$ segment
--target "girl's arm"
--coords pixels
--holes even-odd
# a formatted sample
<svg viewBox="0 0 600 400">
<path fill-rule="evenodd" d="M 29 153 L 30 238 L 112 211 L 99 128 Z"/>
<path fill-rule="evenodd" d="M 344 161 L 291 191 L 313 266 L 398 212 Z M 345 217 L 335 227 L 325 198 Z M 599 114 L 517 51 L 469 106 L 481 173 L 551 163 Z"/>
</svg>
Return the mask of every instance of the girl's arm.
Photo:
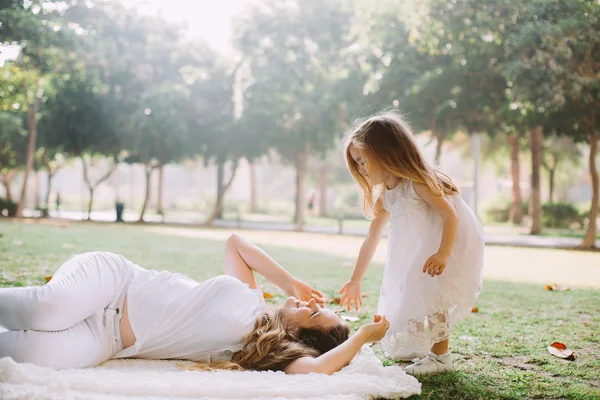
<svg viewBox="0 0 600 400">
<path fill-rule="evenodd" d="M 226 274 L 237 278 L 254 289 L 259 288 L 252 272 L 256 271 L 283 290 L 286 294 L 291 295 L 306 301 L 313 297 L 317 302 L 322 304 L 322 294 L 305 283 L 295 277 L 262 250 L 241 236 L 234 233 L 227 239 L 225 249 L 225 264 L 224 269 Z"/>
<path fill-rule="evenodd" d="M 437 253 L 431 256 L 424 265 L 423 272 L 430 274 L 431 276 L 440 275 L 444 270 L 456 239 L 459 219 L 457 211 L 445 195 L 441 196 L 435 194 L 427 185 L 419 183 L 413 182 L 415 192 L 433 208 L 437 212 L 442 216 L 443 220 L 442 239 Z"/>
<path fill-rule="evenodd" d="M 341 307 L 347 300 L 347 309 L 349 310 L 353 301 L 356 309 L 362 306 L 361 283 L 371 262 L 390 217 L 389 212 L 384 208 L 380 197 L 375 204 L 375 217 L 371 222 L 368 233 L 360 249 L 357 261 L 350 279 L 342 288 L 339 293 L 343 293 L 340 303 Z"/>
<path fill-rule="evenodd" d="M 310 357 L 303 357 L 296 360 L 291 363 L 285 368 L 284 372 L 291 374 L 324 373 L 329 375 L 340 370 L 347 365 L 356 355 L 364 344 L 379 341 L 384 337 L 386 332 L 389 327 L 389 321 L 383 316 L 376 315 L 373 323 L 362 326 L 357 332 L 342 344 L 322 355 L 316 358 Z"/>
</svg>

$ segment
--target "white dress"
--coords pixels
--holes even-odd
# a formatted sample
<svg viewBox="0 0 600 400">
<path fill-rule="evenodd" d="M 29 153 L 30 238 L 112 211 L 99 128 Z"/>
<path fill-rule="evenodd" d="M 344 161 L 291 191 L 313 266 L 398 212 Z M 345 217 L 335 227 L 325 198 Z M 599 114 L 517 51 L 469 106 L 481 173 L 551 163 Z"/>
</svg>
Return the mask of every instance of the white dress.
<svg viewBox="0 0 600 400">
<path fill-rule="evenodd" d="M 437 251 L 441 242 L 443 222 L 442 217 L 415 192 L 412 181 L 403 180 L 398 186 L 382 193 L 384 206 L 391 214 L 391 229 L 378 307 L 378 313 L 386 316 L 391 323 L 390 328 L 382 343 L 388 357 L 395 359 L 411 358 L 417 354 L 426 354 L 432 344 L 448 338 L 452 325 L 470 313 L 476 298 L 482 289 L 482 275 L 484 244 L 483 228 L 472 211 L 459 195 L 447 196 L 459 215 L 458 233 L 445 272 L 434 277 L 422 272 L 426 260 Z"/>
</svg>

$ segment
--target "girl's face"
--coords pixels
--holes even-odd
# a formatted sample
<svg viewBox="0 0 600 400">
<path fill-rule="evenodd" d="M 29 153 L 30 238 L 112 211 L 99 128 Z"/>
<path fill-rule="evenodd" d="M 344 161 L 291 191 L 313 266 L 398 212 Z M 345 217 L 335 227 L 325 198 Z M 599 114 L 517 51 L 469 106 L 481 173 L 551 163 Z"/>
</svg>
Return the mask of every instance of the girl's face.
<svg viewBox="0 0 600 400">
<path fill-rule="evenodd" d="M 367 159 L 365 154 L 357 149 L 353 146 L 350 146 L 350 153 L 357 166 L 360 173 L 362 175 L 369 180 L 371 186 L 375 186 L 384 183 L 385 179 L 385 174 L 384 170 L 378 163 L 373 161 L 369 163 Z"/>
</svg>

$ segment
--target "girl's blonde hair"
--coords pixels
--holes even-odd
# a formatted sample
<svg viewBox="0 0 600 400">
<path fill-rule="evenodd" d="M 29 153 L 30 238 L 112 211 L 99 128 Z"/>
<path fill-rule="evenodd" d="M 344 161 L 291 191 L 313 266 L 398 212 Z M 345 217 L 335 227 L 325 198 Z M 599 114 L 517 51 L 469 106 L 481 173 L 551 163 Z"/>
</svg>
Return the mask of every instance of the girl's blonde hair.
<svg viewBox="0 0 600 400">
<path fill-rule="evenodd" d="M 243 347 L 236 360 L 228 361 L 219 361 L 208 363 L 197 363 L 187 369 L 208 371 L 219 369 L 235 370 L 282 371 L 293 361 L 302 357 L 317 357 L 336 347 L 349 338 L 349 328 L 347 324 L 341 323 L 327 330 L 319 327 L 311 328 L 297 328 L 286 319 L 283 309 L 278 309 L 274 311 L 269 310 L 260 315 L 255 323 L 253 331 L 244 338 Z"/>
<path fill-rule="evenodd" d="M 345 151 L 347 165 L 352 175 L 364 191 L 364 215 L 369 216 L 377 216 L 380 207 L 381 198 L 379 193 L 374 202 L 374 186 L 360 173 L 359 166 L 350 154 L 351 147 L 357 149 L 368 162 L 369 166 L 377 165 L 399 178 L 425 184 L 436 194 L 440 196 L 444 194 L 450 195 L 458 193 L 458 189 L 449 177 L 433 166 L 427 163 L 417 145 L 411 129 L 401 116 L 394 112 L 386 112 L 356 122 L 354 129 L 346 136 Z"/>
</svg>

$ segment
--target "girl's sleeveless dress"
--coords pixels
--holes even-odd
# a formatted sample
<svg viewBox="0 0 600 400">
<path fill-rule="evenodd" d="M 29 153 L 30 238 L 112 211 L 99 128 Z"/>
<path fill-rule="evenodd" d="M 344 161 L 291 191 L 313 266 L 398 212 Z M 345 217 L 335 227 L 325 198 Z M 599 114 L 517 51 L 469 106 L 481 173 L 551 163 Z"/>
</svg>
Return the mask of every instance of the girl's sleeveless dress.
<svg viewBox="0 0 600 400">
<path fill-rule="evenodd" d="M 476 298 L 482 290 L 482 274 L 484 247 L 484 239 L 482 227 L 471 209 L 459 195 L 447 196 L 459 214 L 459 226 L 455 243 L 444 272 L 434 277 L 422 272 L 426 260 L 437 251 L 441 242 L 443 222 L 442 217 L 415 192 L 412 181 L 404 180 L 397 186 L 382 193 L 384 206 L 391 214 L 391 229 L 378 308 L 378 313 L 386 316 L 392 324 L 382 343 L 388 357 L 395 359 L 407 359 L 426 354 L 433 343 L 449 338 L 452 325 L 470 313 Z"/>
</svg>

